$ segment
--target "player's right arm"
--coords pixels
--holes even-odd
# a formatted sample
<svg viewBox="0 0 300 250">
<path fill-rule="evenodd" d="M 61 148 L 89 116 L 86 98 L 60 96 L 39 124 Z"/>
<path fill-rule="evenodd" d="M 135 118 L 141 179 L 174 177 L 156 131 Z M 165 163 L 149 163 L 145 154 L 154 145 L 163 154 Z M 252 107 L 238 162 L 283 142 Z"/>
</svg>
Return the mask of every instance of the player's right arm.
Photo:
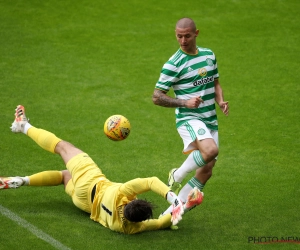
<svg viewBox="0 0 300 250">
<path fill-rule="evenodd" d="M 186 100 L 182 99 L 173 98 L 167 95 L 166 92 L 163 91 L 155 88 L 152 98 L 154 104 L 157 105 L 165 107 L 171 107 L 175 108 L 179 107 L 194 108 L 198 108 L 198 107 L 203 100 L 202 101 L 201 97 L 194 97 L 190 99 Z"/>
<path fill-rule="evenodd" d="M 137 178 L 129 181 L 121 185 L 120 190 L 120 192 L 130 199 L 137 197 L 135 196 L 137 195 L 151 190 L 152 191 L 156 193 L 165 198 L 167 197 L 167 194 L 170 190 L 170 188 L 164 183 L 156 177 L 150 177 L 146 178 Z"/>
<path fill-rule="evenodd" d="M 157 89 L 155 89 L 153 94 L 152 99 L 154 104 L 157 105 L 165 107 L 185 107 L 185 102 L 186 104 L 187 100 L 180 99 L 176 99 L 169 96 L 164 91 Z"/>
</svg>

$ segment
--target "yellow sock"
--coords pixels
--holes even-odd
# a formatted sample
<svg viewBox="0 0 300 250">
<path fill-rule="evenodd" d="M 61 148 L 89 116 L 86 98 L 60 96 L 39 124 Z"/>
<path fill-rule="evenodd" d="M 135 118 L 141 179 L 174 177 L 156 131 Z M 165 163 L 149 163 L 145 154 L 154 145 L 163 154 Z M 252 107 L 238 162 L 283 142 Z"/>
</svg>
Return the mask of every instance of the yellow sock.
<svg viewBox="0 0 300 250">
<path fill-rule="evenodd" d="M 27 135 L 36 142 L 39 146 L 48 151 L 52 153 L 55 153 L 55 151 L 54 151 L 57 144 L 62 140 L 57 137 L 52 133 L 48 131 L 41 129 L 36 128 L 34 127 L 30 127 L 28 130 Z"/>
<path fill-rule="evenodd" d="M 62 184 L 63 178 L 62 172 L 60 171 L 45 171 L 30 175 L 32 176 L 28 176 L 29 180 L 29 186 L 54 186 Z"/>
</svg>

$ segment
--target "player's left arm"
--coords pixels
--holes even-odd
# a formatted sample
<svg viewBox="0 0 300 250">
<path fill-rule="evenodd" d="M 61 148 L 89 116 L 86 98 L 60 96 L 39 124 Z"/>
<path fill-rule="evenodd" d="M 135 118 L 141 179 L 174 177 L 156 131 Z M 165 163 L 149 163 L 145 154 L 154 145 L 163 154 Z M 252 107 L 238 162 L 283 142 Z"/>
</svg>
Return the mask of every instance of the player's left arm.
<svg viewBox="0 0 300 250">
<path fill-rule="evenodd" d="M 215 100 L 224 114 L 227 116 L 228 116 L 229 112 L 229 105 L 228 101 L 224 101 L 223 91 L 218 78 L 216 78 L 214 79 L 215 91 Z"/>
<path fill-rule="evenodd" d="M 184 213 L 183 204 L 176 194 L 164 183 L 158 178 L 156 177 L 151 177 L 147 178 L 138 178 L 125 183 L 120 187 L 120 191 L 126 196 L 130 199 L 134 199 L 137 195 L 151 190 L 152 191 L 158 194 L 163 197 L 173 206 L 173 210 L 171 218 L 172 224 L 175 225 L 182 219 L 182 214 Z"/>
<path fill-rule="evenodd" d="M 139 233 L 145 231 L 150 231 L 168 228 L 170 228 L 172 224 L 171 219 L 171 214 L 166 214 L 157 219 L 151 219 L 140 222 L 135 223 L 131 224 L 131 226 L 127 228 L 127 232 L 128 234 L 132 234 Z"/>
</svg>

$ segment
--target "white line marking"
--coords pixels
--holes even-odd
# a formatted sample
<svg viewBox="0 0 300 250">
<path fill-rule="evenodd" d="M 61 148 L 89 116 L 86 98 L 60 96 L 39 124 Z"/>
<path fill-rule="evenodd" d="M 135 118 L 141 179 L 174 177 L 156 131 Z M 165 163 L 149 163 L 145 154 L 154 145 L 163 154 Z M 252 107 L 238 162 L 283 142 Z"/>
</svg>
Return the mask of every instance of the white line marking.
<svg viewBox="0 0 300 250">
<path fill-rule="evenodd" d="M 53 238 L 49 235 L 45 233 L 33 225 L 28 222 L 6 208 L 0 205 L 0 213 L 17 223 L 18 225 L 23 227 L 39 238 L 45 241 L 57 249 L 62 250 L 71 250 L 71 249 L 65 246 L 58 241 Z"/>
</svg>

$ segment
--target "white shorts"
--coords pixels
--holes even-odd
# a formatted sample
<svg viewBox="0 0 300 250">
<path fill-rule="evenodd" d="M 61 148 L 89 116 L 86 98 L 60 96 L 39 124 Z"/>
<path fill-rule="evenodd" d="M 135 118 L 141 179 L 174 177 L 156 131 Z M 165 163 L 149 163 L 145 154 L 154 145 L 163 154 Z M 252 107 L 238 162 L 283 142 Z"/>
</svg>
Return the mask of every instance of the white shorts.
<svg viewBox="0 0 300 250">
<path fill-rule="evenodd" d="M 218 132 L 219 131 L 215 130 L 208 129 L 204 122 L 203 122 L 199 120 L 191 120 L 181 125 L 177 130 L 182 139 L 184 144 L 183 153 L 187 154 L 196 149 L 197 149 L 196 143 L 193 143 L 197 140 L 201 140 L 210 138 L 214 139 L 214 140 L 218 147 L 219 147 L 219 143 Z"/>
</svg>

